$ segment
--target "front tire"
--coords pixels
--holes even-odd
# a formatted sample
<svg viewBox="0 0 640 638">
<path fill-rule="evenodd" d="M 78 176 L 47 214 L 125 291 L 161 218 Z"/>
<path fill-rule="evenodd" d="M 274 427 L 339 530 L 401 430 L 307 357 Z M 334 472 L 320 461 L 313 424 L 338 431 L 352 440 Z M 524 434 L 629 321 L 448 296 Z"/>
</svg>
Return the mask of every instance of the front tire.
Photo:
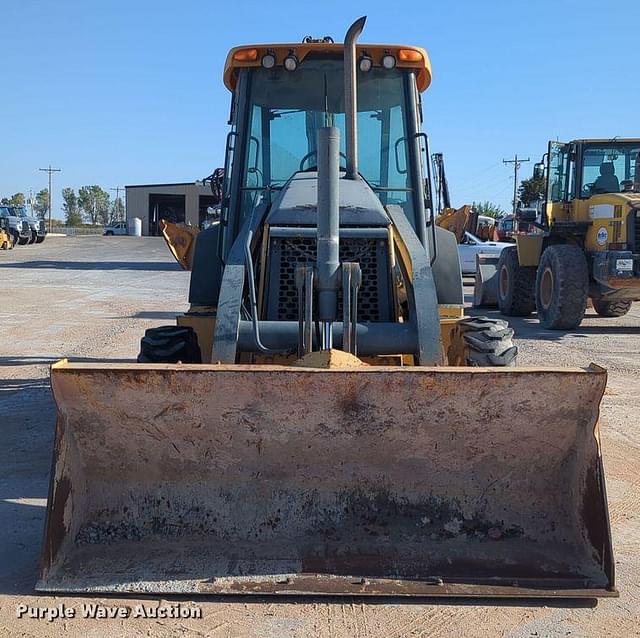
<svg viewBox="0 0 640 638">
<path fill-rule="evenodd" d="M 46 235 L 42 235 L 44 236 L 37 236 L 35 241 L 39 244 L 40 243 L 44 242 Z"/>
<path fill-rule="evenodd" d="M 497 269 L 498 283 L 497 301 L 501 313 L 507 316 L 528 316 L 535 310 L 535 300 L 534 293 L 535 289 L 536 267 L 524 267 L 520 265 L 517 252 L 517 246 L 502 249 Z"/>
<path fill-rule="evenodd" d="M 30 239 L 28 241 L 29 244 L 34 244 L 37 238 L 37 234 L 34 230 L 33 232 L 32 230 Z"/>
<path fill-rule="evenodd" d="M 482 317 L 473 317 L 461 320 L 459 324 L 464 342 L 465 362 L 467 366 L 478 367 L 503 367 L 516 365 L 518 349 L 513 343 L 514 332 L 505 320 Z"/>
<path fill-rule="evenodd" d="M 601 299 L 592 299 L 593 306 L 598 315 L 605 317 L 620 317 L 626 315 L 630 309 L 632 302 L 629 300 L 615 300 L 608 301 Z"/>
<path fill-rule="evenodd" d="M 141 340 L 141 348 L 137 359 L 138 363 L 202 363 L 201 353 L 196 334 L 191 327 L 169 326 L 163 326 L 155 328 L 147 329 L 144 336 Z"/>
<path fill-rule="evenodd" d="M 543 252 L 538 269 L 536 283 L 536 309 L 541 324 L 547 329 L 570 330 L 579 326 L 584 316 L 587 304 L 589 276 L 586 258 L 583 250 L 578 246 L 570 244 L 551 245 Z"/>
</svg>

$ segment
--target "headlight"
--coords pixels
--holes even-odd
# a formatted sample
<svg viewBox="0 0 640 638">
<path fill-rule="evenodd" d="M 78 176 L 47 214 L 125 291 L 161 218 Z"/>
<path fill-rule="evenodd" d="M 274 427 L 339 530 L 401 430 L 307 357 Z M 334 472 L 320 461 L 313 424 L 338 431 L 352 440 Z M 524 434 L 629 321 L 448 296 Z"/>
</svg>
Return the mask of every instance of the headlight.
<svg viewBox="0 0 640 638">
<path fill-rule="evenodd" d="M 371 57 L 367 56 L 368 55 L 364 55 L 360 58 L 359 65 L 360 71 L 365 72 L 365 73 L 370 71 L 373 65 L 373 61 L 372 61 Z"/>
<path fill-rule="evenodd" d="M 296 56 L 291 52 L 284 60 L 283 64 L 285 69 L 290 72 L 292 72 L 296 70 L 299 62 Z"/>
<path fill-rule="evenodd" d="M 385 69 L 390 70 L 396 67 L 396 60 L 394 56 L 389 54 L 387 54 L 383 56 L 382 61 L 382 65 Z"/>
<path fill-rule="evenodd" d="M 271 53 L 267 53 L 262 57 L 261 62 L 262 67 L 266 69 L 271 69 L 275 66 L 276 62 L 275 56 Z"/>
</svg>

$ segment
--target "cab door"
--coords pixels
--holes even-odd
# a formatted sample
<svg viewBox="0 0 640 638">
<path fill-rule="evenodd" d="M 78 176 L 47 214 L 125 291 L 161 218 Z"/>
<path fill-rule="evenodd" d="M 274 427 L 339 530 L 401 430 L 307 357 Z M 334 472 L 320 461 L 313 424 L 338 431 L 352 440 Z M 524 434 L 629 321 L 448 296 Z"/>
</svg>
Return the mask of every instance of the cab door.
<svg viewBox="0 0 640 638">
<path fill-rule="evenodd" d="M 549 141 L 548 156 L 547 185 L 546 189 L 547 195 L 546 213 L 548 223 L 570 219 L 570 200 L 572 196 L 570 192 L 571 182 L 571 168 L 573 164 L 571 154 L 571 145 L 566 143 Z"/>
</svg>

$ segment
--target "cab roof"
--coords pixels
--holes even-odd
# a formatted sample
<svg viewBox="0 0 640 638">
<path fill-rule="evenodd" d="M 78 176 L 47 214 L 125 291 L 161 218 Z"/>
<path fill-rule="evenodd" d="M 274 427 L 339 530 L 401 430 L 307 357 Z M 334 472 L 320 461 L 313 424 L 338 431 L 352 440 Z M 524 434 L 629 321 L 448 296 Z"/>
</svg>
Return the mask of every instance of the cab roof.
<svg viewBox="0 0 640 638">
<path fill-rule="evenodd" d="M 310 53 L 334 57 L 344 51 L 344 43 L 322 42 L 305 42 L 292 44 L 263 44 L 245 45 L 232 48 L 227 55 L 224 70 L 223 80 L 226 87 L 233 92 L 237 83 L 238 70 L 242 68 L 253 68 L 260 67 L 262 58 L 267 52 L 276 56 L 276 65 L 281 65 L 285 57 L 290 54 L 294 54 L 301 65 Z M 395 56 L 397 68 L 412 69 L 416 72 L 416 80 L 418 91 L 423 92 L 428 88 L 432 79 L 431 64 L 426 50 L 419 47 L 403 45 L 375 44 L 363 44 L 356 47 L 358 60 L 363 54 L 372 58 L 373 66 L 381 66 L 382 57 L 388 54 Z"/>
</svg>

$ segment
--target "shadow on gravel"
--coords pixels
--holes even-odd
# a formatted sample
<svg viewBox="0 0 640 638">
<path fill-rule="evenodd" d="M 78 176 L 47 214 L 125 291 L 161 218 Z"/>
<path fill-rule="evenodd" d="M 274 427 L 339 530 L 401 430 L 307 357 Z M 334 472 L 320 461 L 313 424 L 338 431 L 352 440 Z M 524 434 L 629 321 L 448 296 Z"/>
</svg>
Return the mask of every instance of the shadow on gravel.
<svg viewBox="0 0 640 638">
<path fill-rule="evenodd" d="M 72 261 L 43 260 L 39 261 L 35 261 L 4 263 L 0 263 L 0 268 L 29 269 L 72 270 L 94 270 L 98 271 L 102 270 L 143 271 L 165 271 L 182 272 L 182 270 L 176 262 L 136 262 L 114 261 Z"/>
</svg>

